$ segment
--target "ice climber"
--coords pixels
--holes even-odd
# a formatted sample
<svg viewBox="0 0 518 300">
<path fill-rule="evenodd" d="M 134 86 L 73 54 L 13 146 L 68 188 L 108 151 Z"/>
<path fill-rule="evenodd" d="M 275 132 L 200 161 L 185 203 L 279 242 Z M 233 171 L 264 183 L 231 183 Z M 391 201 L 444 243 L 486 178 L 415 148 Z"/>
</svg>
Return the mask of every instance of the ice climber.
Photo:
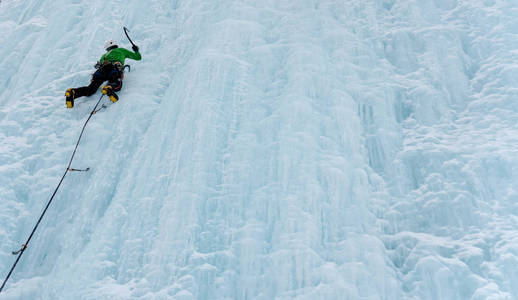
<svg viewBox="0 0 518 300">
<path fill-rule="evenodd" d="M 112 102 L 118 101 L 118 96 L 115 92 L 119 91 L 122 86 L 122 82 L 124 75 L 124 63 L 126 58 L 137 60 L 141 60 L 141 55 L 139 52 L 139 48 L 135 45 L 132 46 L 134 53 L 124 48 L 119 48 L 116 42 L 112 40 L 105 41 L 106 52 L 95 65 L 96 70 L 92 77 L 90 84 L 87 86 L 76 88 L 68 88 L 65 94 L 66 98 L 66 104 L 68 108 L 72 108 L 74 105 L 74 100 L 80 97 L 93 95 L 103 83 L 103 82 L 108 81 L 107 85 L 103 86 L 101 92 L 109 97 Z"/>
</svg>

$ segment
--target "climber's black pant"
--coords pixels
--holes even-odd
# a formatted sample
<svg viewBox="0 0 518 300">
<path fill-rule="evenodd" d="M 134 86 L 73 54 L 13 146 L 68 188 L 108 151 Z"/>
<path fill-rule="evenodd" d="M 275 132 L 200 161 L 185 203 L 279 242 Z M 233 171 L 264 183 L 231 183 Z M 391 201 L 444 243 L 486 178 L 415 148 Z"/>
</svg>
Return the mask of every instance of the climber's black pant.
<svg viewBox="0 0 518 300">
<path fill-rule="evenodd" d="M 104 81 L 108 81 L 108 85 L 112 87 L 113 91 L 118 91 L 122 88 L 122 84 L 123 74 L 117 67 L 112 64 L 108 64 L 98 69 L 92 76 L 91 83 L 87 86 L 75 88 L 75 99 L 84 96 L 90 96 L 94 94 L 98 89 Z"/>
</svg>

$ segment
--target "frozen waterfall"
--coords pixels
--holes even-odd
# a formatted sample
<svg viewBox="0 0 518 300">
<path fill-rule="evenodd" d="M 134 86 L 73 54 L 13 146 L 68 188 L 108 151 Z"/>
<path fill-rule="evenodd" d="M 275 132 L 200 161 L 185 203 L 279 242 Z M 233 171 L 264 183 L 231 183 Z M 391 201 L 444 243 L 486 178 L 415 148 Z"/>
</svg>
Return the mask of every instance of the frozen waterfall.
<svg viewBox="0 0 518 300">
<path fill-rule="evenodd" d="M 104 102 L 108 107 L 89 122 L 72 167 L 91 167 L 90 172 L 69 174 L 2 294 L 0 299 L 181 299 L 397 299 L 518 299 L 518 6 L 510 0 L 262 0 L 113 0 L 1 0 L 0 5 L 0 278 L 4 278 L 16 258 L 10 253 L 24 243 L 63 172 L 84 122 L 101 93 L 77 100 L 74 109 L 65 108 L 64 90 L 88 84 L 106 39 L 116 39 L 127 49 L 131 48 L 121 28 L 127 26 L 144 59 L 132 62 L 117 103 Z"/>
</svg>

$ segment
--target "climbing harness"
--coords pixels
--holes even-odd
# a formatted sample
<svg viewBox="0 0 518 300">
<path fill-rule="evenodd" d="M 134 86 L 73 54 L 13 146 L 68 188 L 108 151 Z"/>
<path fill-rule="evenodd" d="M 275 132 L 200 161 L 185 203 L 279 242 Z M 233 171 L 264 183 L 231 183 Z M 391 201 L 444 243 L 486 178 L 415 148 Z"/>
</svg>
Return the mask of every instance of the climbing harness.
<svg viewBox="0 0 518 300">
<path fill-rule="evenodd" d="M 20 249 L 11 253 L 14 255 L 18 255 L 18 256 L 0 288 L 0 294 L 15 268 L 21 257 L 27 248 L 30 241 L 44 216 L 46 212 L 53 200 L 65 177 L 69 171 L 74 171 L 85 172 L 89 170 L 89 168 L 83 169 L 85 170 L 71 168 L 72 163 L 81 139 L 88 123 L 94 114 L 105 107 L 107 107 L 103 105 L 100 109 L 97 109 L 104 95 L 101 96 L 95 106 L 92 110 L 88 118 L 83 126 L 80 134 L 69 162 L 67 166 L 66 170 L 53 193 L 46 205 L 36 224 L 33 229 L 26 242 L 22 245 Z"/>
</svg>

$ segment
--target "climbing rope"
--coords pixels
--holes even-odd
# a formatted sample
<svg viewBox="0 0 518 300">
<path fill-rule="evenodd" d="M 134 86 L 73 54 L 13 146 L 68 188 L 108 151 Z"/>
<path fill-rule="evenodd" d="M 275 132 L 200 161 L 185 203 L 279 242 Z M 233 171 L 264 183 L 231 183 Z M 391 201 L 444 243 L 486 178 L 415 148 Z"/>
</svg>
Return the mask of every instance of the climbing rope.
<svg viewBox="0 0 518 300">
<path fill-rule="evenodd" d="M 62 177 L 48 202 L 27 240 L 21 247 L 19 250 L 11 252 L 14 255 L 18 255 L 18 256 L 0 288 L 0 294 L 3 289 L 15 268 L 21 257 L 27 248 L 28 245 L 46 212 L 53 200 L 65 177 L 69 171 L 88 171 L 89 168 L 82 170 L 70 168 L 75 155 L 81 139 L 85 129 L 89 121 L 95 113 L 99 111 L 97 108 L 101 101 L 104 95 L 101 96 L 84 124 L 78 139 L 76 145 L 66 169 Z M 102 108 L 100 109 L 104 108 L 104 104 Z"/>
</svg>

